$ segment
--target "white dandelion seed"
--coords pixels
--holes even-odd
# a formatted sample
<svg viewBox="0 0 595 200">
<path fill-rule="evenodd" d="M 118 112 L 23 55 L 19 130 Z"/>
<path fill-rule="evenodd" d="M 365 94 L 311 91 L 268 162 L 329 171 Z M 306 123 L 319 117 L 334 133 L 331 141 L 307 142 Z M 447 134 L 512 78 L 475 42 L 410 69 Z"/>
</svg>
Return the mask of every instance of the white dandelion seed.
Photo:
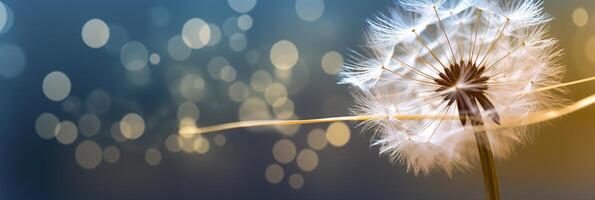
<svg viewBox="0 0 595 200">
<path fill-rule="evenodd" d="M 505 158 L 511 154 L 515 145 L 527 142 L 526 129 L 522 127 L 484 131 L 476 131 L 475 126 L 498 127 L 505 119 L 522 117 L 538 110 L 550 108 L 558 104 L 561 99 L 548 92 L 533 93 L 533 89 L 559 84 L 564 68 L 556 63 L 561 54 L 556 45 L 556 40 L 548 37 L 546 23 L 552 19 L 543 10 L 541 0 L 500 0 L 494 1 L 474 0 L 399 0 L 393 7 L 369 20 L 366 33 L 364 53 L 354 53 L 351 60 L 345 64 L 341 83 L 352 84 L 362 91 L 355 93 L 357 107 L 352 111 L 357 115 L 386 115 L 388 118 L 362 122 L 366 130 L 374 130 L 372 146 L 378 146 L 381 154 L 388 155 L 393 161 L 405 164 L 409 170 L 417 174 L 427 174 L 436 169 L 442 169 L 449 174 L 455 169 L 468 169 L 479 156 L 483 162 L 493 165 L 492 157 Z M 391 118 L 394 114 L 408 115 L 431 114 L 439 119 L 399 121 Z M 439 116 L 458 115 L 461 120 L 440 120 Z"/>
</svg>

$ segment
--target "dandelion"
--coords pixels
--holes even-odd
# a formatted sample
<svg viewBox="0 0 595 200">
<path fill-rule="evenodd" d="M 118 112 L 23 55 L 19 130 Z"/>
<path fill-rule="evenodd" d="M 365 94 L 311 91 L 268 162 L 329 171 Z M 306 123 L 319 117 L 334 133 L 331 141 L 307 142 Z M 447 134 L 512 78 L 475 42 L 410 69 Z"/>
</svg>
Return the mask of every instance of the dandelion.
<svg viewBox="0 0 595 200">
<path fill-rule="evenodd" d="M 485 188 L 489 199 L 499 199 L 498 183 L 494 165 L 494 158 L 504 159 L 511 155 L 516 145 L 526 143 L 528 139 L 527 126 L 556 118 L 595 104 L 595 94 L 569 105 L 557 95 L 565 91 L 560 88 L 595 80 L 595 77 L 560 84 L 564 67 L 558 64 L 561 54 L 556 40 L 547 36 L 548 32 L 547 22 L 551 21 L 551 17 L 543 11 L 542 0 L 397 0 L 391 8 L 376 15 L 367 21 L 368 27 L 364 34 L 364 46 L 358 50 L 353 50 L 340 75 L 340 83 L 353 86 L 355 102 L 352 116 L 297 120 L 270 120 L 233 122 L 205 127 L 187 127 L 179 130 L 179 134 L 203 134 L 237 128 L 335 122 L 340 121 L 359 121 L 363 132 L 372 132 L 372 146 L 378 147 L 380 154 L 388 156 L 392 161 L 404 164 L 414 174 L 427 174 L 440 169 L 451 175 L 454 170 L 468 170 L 480 160 L 484 177 Z"/>
<path fill-rule="evenodd" d="M 450 174 L 453 169 L 468 169 L 478 156 L 481 161 L 487 191 L 491 199 L 499 199 L 497 178 L 495 173 L 493 157 L 505 158 L 511 154 L 514 144 L 525 142 L 527 137 L 523 127 L 493 130 L 476 130 L 476 127 L 493 127 L 501 125 L 503 119 L 528 115 L 538 110 L 550 108 L 559 104 L 560 99 L 549 92 L 533 93 L 534 88 L 559 84 L 564 69 L 557 62 L 561 54 L 556 47 L 556 41 L 548 37 L 546 23 L 552 19 L 543 12 L 542 2 L 537 0 L 492 1 L 474 0 L 397 0 L 393 8 L 369 20 L 363 52 L 375 52 L 372 57 L 363 57 L 357 52 L 347 64 L 342 74 L 344 83 L 351 84 L 363 92 L 357 93 L 357 106 L 354 110 L 355 115 L 380 115 L 391 116 L 395 114 L 411 115 L 428 114 L 435 116 L 458 115 L 460 120 L 433 119 L 401 121 L 388 117 L 384 119 L 363 121 L 364 127 L 375 127 L 373 146 L 379 146 L 380 153 L 388 155 L 392 160 L 405 164 L 410 171 L 426 174 L 436 169 L 442 169 Z"/>
</svg>

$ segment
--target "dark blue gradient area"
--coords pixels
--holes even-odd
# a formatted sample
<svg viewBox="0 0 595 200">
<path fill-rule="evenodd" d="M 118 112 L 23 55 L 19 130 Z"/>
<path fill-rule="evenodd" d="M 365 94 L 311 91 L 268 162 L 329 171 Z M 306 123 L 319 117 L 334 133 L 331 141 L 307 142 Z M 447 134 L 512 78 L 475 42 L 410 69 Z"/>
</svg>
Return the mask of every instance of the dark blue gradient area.
<svg viewBox="0 0 595 200">
<path fill-rule="evenodd" d="M 362 35 L 366 19 L 391 4 L 391 0 L 324 0 L 325 8 L 322 18 L 313 22 L 302 21 L 295 13 L 295 0 L 258 0 L 255 7 L 248 13 L 254 20 L 252 28 L 245 33 L 248 43 L 247 50 L 255 50 L 261 54 L 257 65 L 245 65 L 245 52 L 230 51 L 228 38 L 224 35 L 217 46 L 193 51 L 191 57 L 184 61 L 175 61 L 168 56 L 166 47 L 169 39 L 181 32 L 183 24 L 191 18 L 198 17 L 221 27 L 229 16 L 240 16 L 223 0 L 0 0 L 10 8 L 14 15 L 14 24 L 8 32 L 0 34 L 0 44 L 13 44 L 22 48 L 26 55 L 26 64 L 22 74 L 11 78 L 0 77 L 0 199 L 54 199 L 59 200 L 128 199 L 354 199 L 483 199 L 483 189 L 480 171 L 476 168 L 467 172 L 455 172 L 452 178 L 440 171 L 427 176 L 408 173 L 406 167 L 377 155 L 377 149 L 369 147 L 369 134 L 358 135 L 360 130 L 350 123 L 352 134 L 348 144 L 341 148 L 329 147 L 318 153 L 320 162 L 313 172 L 302 172 L 294 163 L 283 165 L 287 175 L 280 184 L 270 184 L 264 177 L 265 168 L 276 161 L 271 154 L 272 145 L 283 136 L 270 131 L 253 132 L 241 129 L 226 132 L 227 143 L 221 147 L 213 147 L 204 155 L 168 152 L 164 145 L 165 138 L 177 131 L 176 104 L 169 96 L 168 68 L 178 66 L 201 73 L 208 80 L 206 65 L 215 56 L 224 56 L 237 69 L 237 79 L 248 83 L 253 71 L 274 69 L 269 59 L 270 48 L 278 40 L 290 40 L 300 51 L 298 67 L 308 68 L 308 82 L 300 92 L 291 95 L 297 115 L 304 119 L 328 116 L 346 115 L 352 98 L 348 86 L 336 84 L 338 77 L 325 74 L 320 67 L 320 60 L 325 53 L 332 50 L 347 55 L 349 49 L 362 44 Z M 554 122 L 539 130 L 534 143 L 523 147 L 510 159 L 497 161 L 503 199 L 595 199 L 595 152 L 592 119 L 593 108 Z M 86 170 L 78 165 L 74 157 L 76 145 L 87 138 L 80 135 L 73 144 L 65 145 L 40 138 L 35 131 L 35 120 L 41 113 L 50 112 L 59 118 L 76 122 L 78 118 L 64 113 L 61 103 L 50 101 L 42 92 L 42 79 L 49 73 L 57 70 L 67 74 L 72 84 L 70 95 L 84 100 L 94 89 L 101 88 L 111 95 L 112 106 L 107 114 L 103 114 L 101 132 L 92 139 L 102 147 L 115 144 L 120 150 L 120 160 L 113 164 L 103 161 L 96 169 Z M 150 82 L 142 87 L 131 86 L 118 53 L 109 53 L 105 48 L 91 49 L 81 39 L 82 26 L 91 18 L 98 18 L 110 25 L 116 24 L 127 29 L 130 41 L 141 41 L 150 51 L 161 54 L 161 64 L 151 67 Z M 552 34 L 559 39 L 569 55 L 562 61 L 569 66 L 567 80 L 588 76 L 587 72 L 573 68 L 575 55 L 583 55 L 583 48 L 574 48 L 574 28 L 571 15 L 576 6 L 584 6 L 591 13 L 595 8 L 595 4 L 584 1 L 546 1 L 546 10 L 557 18 L 553 23 Z M 207 84 L 205 99 L 197 104 L 201 110 L 199 124 L 208 125 L 237 120 L 239 105 L 230 100 L 223 85 Z M 140 139 L 117 144 L 110 136 L 110 124 L 130 112 L 140 113 L 147 122 L 147 129 Z M 159 28 L 151 24 L 151 12 L 158 7 L 169 11 L 169 24 Z M 162 154 L 162 161 L 156 167 L 146 164 L 144 155 L 147 148 L 158 148 Z M 299 149 L 307 147 L 306 136 L 309 130 L 328 125 L 306 125 L 293 138 Z M 287 176 L 298 171 L 304 178 L 304 186 L 297 191 L 287 184 Z M 578 89 L 573 98 L 588 93 L 589 89 Z M 583 29 L 584 36 L 594 34 Z"/>
</svg>

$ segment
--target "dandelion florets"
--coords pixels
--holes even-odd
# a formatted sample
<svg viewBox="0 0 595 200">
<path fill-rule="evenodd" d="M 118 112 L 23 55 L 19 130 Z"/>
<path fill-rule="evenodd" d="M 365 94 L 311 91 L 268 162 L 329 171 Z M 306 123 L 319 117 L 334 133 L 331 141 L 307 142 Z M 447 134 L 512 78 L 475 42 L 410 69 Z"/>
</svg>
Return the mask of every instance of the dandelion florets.
<svg viewBox="0 0 595 200">
<path fill-rule="evenodd" d="M 412 172 L 426 174 L 435 169 L 442 169 L 449 173 L 454 169 L 467 169 L 477 157 L 473 137 L 473 126 L 497 127 L 506 119 L 525 116 L 532 112 L 550 107 L 558 103 L 557 96 L 547 92 L 533 93 L 534 89 L 559 83 L 563 72 L 562 66 L 557 64 L 560 54 L 555 40 L 547 36 L 547 24 L 552 18 L 543 11 L 541 0 L 499 0 L 495 1 L 477 0 L 397 0 L 394 6 L 368 20 L 368 28 L 365 34 L 365 44 L 361 51 L 353 51 L 341 74 L 341 83 L 353 85 L 358 91 L 354 93 L 356 105 L 352 112 L 358 115 L 431 115 L 439 118 L 399 121 L 390 117 L 363 122 L 364 130 L 374 132 L 372 146 L 378 146 L 381 154 L 387 155 L 394 161 L 404 163 Z M 505 158 L 512 153 L 515 144 L 525 143 L 527 139 L 526 127 L 488 130 L 488 135 L 495 158 Z M 461 120 L 440 120 L 439 116 L 458 115 Z"/>
</svg>

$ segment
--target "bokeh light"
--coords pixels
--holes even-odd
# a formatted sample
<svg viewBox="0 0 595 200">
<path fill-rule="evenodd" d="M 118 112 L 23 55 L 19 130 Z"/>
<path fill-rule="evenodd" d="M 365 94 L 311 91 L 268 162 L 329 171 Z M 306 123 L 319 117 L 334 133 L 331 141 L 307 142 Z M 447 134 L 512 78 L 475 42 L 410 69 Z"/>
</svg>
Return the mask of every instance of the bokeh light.
<svg viewBox="0 0 595 200">
<path fill-rule="evenodd" d="M 322 15 L 324 13 L 325 5 L 323 0 L 296 0 L 295 6 L 295 10 L 300 19 L 304 20 L 305 21 L 309 21 L 309 22 L 318 20 Z"/>
<path fill-rule="evenodd" d="M 285 173 L 283 169 L 280 165 L 276 164 L 270 164 L 265 170 L 265 177 L 267 181 L 273 184 L 275 184 L 280 183 L 283 179 Z"/>
<path fill-rule="evenodd" d="M 349 128 L 345 123 L 341 122 L 333 122 L 327 129 L 326 133 L 326 137 L 329 143 L 334 146 L 339 147 L 346 145 L 349 141 L 351 133 Z"/>
<path fill-rule="evenodd" d="M 110 35 L 110 31 L 108 26 L 105 22 L 100 19 L 95 18 L 90 20 L 85 23 L 82 29 L 82 39 L 86 45 L 92 48 L 100 48 L 104 46 L 108 42 Z"/>
<path fill-rule="evenodd" d="M 134 71 L 138 71 L 145 67 L 148 62 L 149 53 L 145 45 L 141 43 L 136 41 L 132 41 L 127 43 L 122 46 L 120 53 L 120 59 L 122 64 L 127 70 Z"/>
<path fill-rule="evenodd" d="M 281 139 L 276 142 L 273 147 L 273 157 L 280 163 L 286 164 L 292 162 L 293 160 L 296 156 L 297 150 L 295 145 L 291 140 L 285 139 Z"/>
<path fill-rule="evenodd" d="M 288 70 L 294 67 L 298 60 L 299 56 L 298 50 L 295 45 L 291 42 L 286 40 L 282 40 L 275 43 L 272 47 L 270 53 L 270 59 L 273 64 L 277 69 L 284 70 Z"/>
<path fill-rule="evenodd" d="M 77 162 L 82 168 L 87 169 L 93 169 L 97 167 L 101 162 L 103 158 L 103 151 L 99 145 L 95 142 L 91 140 L 87 140 L 82 142 L 76 147 L 75 156 L 75 158 Z"/>
<path fill-rule="evenodd" d="M 58 71 L 54 71 L 46 75 L 43 81 L 42 86 L 45 96 L 49 99 L 53 101 L 61 101 L 65 99 L 70 93 L 71 89 L 71 84 L 70 80 L 67 75 L 63 73 Z"/>
</svg>

